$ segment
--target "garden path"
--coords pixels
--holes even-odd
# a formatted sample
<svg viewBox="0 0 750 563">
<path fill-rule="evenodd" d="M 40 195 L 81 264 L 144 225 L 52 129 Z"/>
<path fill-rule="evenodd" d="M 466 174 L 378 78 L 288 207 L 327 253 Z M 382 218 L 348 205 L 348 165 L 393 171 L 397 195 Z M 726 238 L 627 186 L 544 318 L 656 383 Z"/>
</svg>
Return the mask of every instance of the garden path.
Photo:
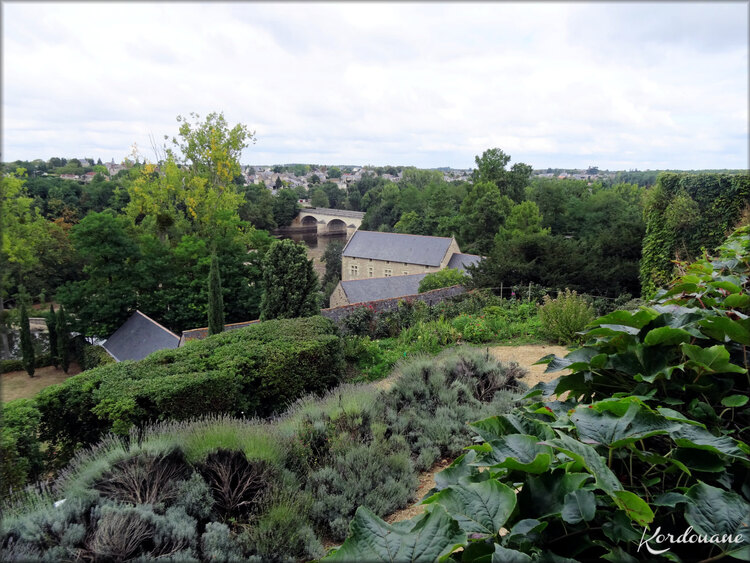
<svg viewBox="0 0 750 563">
<path fill-rule="evenodd" d="M 545 355 L 554 354 L 561 357 L 566 355 L 568 351 L 565 347 L 554 345 L 521 345 L 519 346 L 497 346 L 489 347 L 489 352 L 499 360 L 503 362 L 516 362 L 530 372 L 522 380 L 529 388 L 542 381 L 550 381 L 559 376 L 560 372 L 545 374 L 546 365 L 532 365 Z M 386 517 L 385 522 L 392 523 L 409 519 L 423 512 L 424 505 L 419 504 L 421 500 L 435 485 L 434 475 L 447 467 L 454 460 L 444 459 L 438 462 L 430 469 L 419 476 L 419 487 L 415 494 L 417 500 L 415 504 L 393 513 Z M 393 381 L 389 378 L 378 383 L 390 385 Z"/>
</svg>

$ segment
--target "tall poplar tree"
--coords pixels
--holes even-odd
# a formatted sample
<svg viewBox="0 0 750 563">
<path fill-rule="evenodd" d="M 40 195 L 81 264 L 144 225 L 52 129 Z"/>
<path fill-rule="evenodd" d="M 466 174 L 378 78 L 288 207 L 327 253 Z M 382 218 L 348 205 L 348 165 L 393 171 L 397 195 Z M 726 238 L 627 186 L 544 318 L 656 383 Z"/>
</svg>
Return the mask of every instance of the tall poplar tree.
<svg viewBox="0 0 750 563">
<path fill-rule="evenodd" d="M 57 327 L 56 325 L 58 358 L 61 366 L 65 373 L 68 373 L 69 363 L 69 339 L 68 324 L 64 308 L 60 306 L 57 313 Z"/>
<path fill-rule="evenodd" d="M 218 262 L 215 252 L 211 257 L 208 285 L 208 332 L 209 336 L 222 332 L 224 327 L 224 309 L 220 275 L 218 266 Z"/>
<path fill-rule="evenodd" d="M 20 310 L 20 340 L 22 356 L 22 361 L 24 369 L 26 370 L 30 377 L 34 377 L 35 365 L 35 356 L 32 338 L 31 336 L 29 319 L 25 302 L 21 299 Z"/>
</svg>

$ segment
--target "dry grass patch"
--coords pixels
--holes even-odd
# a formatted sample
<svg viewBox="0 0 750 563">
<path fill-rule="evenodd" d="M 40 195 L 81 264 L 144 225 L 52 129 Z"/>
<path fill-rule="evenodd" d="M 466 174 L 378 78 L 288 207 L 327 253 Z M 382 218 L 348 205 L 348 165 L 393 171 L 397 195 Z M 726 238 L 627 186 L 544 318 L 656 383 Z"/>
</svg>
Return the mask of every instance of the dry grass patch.
<svg viewBox="0 0 750 563">
<path fill-rule="evenodd" d="M 26 371 L 18 371 L 10 372 L 0 375 L 0 390 L 3 403 L 20 398 L 32 398 L 42 389 L 51 385 L 57 384 L 62 382 L 68 378 L 81 372 L 79 365 L 75 363 L 71 363 L 67 374 L 61 369 L 57 369 L 52 366 L 37 368 L 35 371 L 34 377 L 30 377 Z"/>
</svg>

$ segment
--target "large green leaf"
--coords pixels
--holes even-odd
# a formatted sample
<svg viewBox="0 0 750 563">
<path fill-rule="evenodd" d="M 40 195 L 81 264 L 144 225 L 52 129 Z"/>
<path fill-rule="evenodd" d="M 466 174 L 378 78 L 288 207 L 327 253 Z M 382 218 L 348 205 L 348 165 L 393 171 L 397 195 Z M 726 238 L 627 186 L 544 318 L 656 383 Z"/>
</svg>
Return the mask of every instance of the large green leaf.
<svg viewBox="0 0 750 563">
<path fill-rule="evenodd" d="M 424 500 L 422 504 L 438 504 L 443 506 L 465 532 L 492 535 L 496 534 L 505 523 L 516 505 L 516 494 L 511 488 L 494 479 L 476 483 L 464 483 L 457 485 L 452 485 Z"/>
<path fill-rule="evenodd" d="M 549 355 L 541 359 L 536 363 L 549 363 L 545 373 L 555 372 L 565 369 L 569 369 L 573 371 L 585 368 L 593 357 L 601 353 L 595 348 L 587 347 L 583 347 L 575 350 L 566 355 L 564 359 L 553 355 Z"/>
<path fill-rule="evenodd" d="M 683 448 L 692 448 L 704 450 L 747 461 L 747 457 L 734 439 L 727 436 L 715 436 L 704 428 L 698 426 L 682 424 L 669 434 L 677 445 Z"/>
<path fill-rule="evenodd" d="M 745 369 L 730 363 L 730 352 L 722 345 L 717 345 L 707 348 L 683 343 L 681 346 L 683 353 L 690 359 L 685 365 L 693 368 L 700 373 L 745 373 Z"/>
<path fill-rule="evenodd" d="M 726 407 L 734 408 L 741 407 L 748 403 L 749 397 L 746 395 L 740 395 L 736 394 L 724 398 L 721 400 L 721 404 Z"/>
<path fill-rule="evenodd" d="M 347 562 L 358 561 L 393 563 L 425 561 L 433 562 L 453 552 L 467 543 L 467 536 L 455 520 L 448 515 L 443 507 L 438 506 L 414 519 L 394 525 L 388 524 L 362 505 L 357 511 L 350 525 L 350 535 L 341 547 L 322 560 Z"/>
<path fill-rule="evenodd" d="M 598 324 L 615 324 L 628 326 L 640 329 L 649 324 L 652 320 L 658 316 L 657 312 L 651 309 L 644 308 L 634 313 L 623 310 L 618 310 L 608 314 L 593 321 Z"/>
<path fill-rule="evenodd" d="M 569 493 L 565 496 L 564 505 L 561 514 L 563 520 L 568 523 L 572 524 L 576 524 L 582 521 L 589 521 L 594 518 L 596 511 L 596 499 L 594 493 L 588 490 L 582 489 L 578 489 Z"/>
<path fill-rule="evenodd" d="M 746 294 L 731 294 L 724 299 L 724 306 L 730 308 L 744 309 L 750 306 L 750 295 Z"/>
<path fill-rule="evenodd" d="M 531 550 L 534 546 L 539 545 L 542 541 L 542 533 L 549 523 L 546 521 L 542 522 L 536 519 L 522 519 L 515 524 L 511 529 L 508 534 L 503 537 L 504 545 L 526 552 Z"/>
<path fill-rule="evenodd" d="M 629 491 L 620 490 L 613 493 L 613 497 L 617 506 L 623 510 L 631 520 L 642 526 L 645 526 L 653 521 L 654 514 L 650 507 L 645 501 L 635 494 Z"/>
<path fill-rule="evenodd" d="M 540 444 L 540 439 L 534 436 L 519 434 L 510 434 L 488 442 L 479 453 L 476 464 L 498 468 L 504 468 L 532 473 L 541 473 L 547 470 L 553 457 L 553 450 L 548 446 Z"/>
<path fill-rule="evenodd" d="M 585 482 L 592 477 L 588 473 L 567 473 L 558 468 L 557 470 L 536 476 L 528 477 L 519 494 L 518 504 L 522 517 L 528 519 L 543 518 L 552 515 L 558 515 L 562 512 L 567 494 L 583 487 Z"/>
<path fill-rule="evenodd" d="M 554 438 L 554 432 L 552 432 L 548 425 L 515 413 L 495 416 L 471 423 L 469 426 L 479 434 L 485 441 L 489 441 L 499 439 L 509 434 L 520 434 L 533 435 L 548 438 Z"/>
<path fill-rule="evenodd" d="M 591 446 L 584 444 L 562 432 L 558 431 L 558 439 L 545 442 L 546 444 L 559 449 L 583 465 L 591 474 L 594 478 L 597 486 L 611 496 L 615 491 L 622 490 L 622 485 L 613 472 L 607 466 L 603 457 Z"/>
<path fill-rule="evenodd" d="M 685 509 L 685 519 L 699 534 L 711 537 L 716 535 L 720 537 L 725 535 L 742 536 L 742 541 L 734 543 L 728 542 L 717 544 L 722 552 L 738 557 L 741 552 L 746 558 L 750 553 L 750 504 L 738 494 L 711 486 L 699 481 L 687 491 L 686 495 L 690 500 Z"/>
<path fill-rule="evenodd" d="M 667 434 L 669 430 L 677 427 L 676 423 L 671 422 L 656 414 L 649 412 L 640 404 L 631 402 L 627 410 L 621 417 L 609 412 L 599 412 L 593 405 L 579 407 L 570 417 L 576 427 L 580 440 L 584 442 L 605 445 L 609 447 L 621 447 L 628 444 L 654 435 Z"/>
<path fill-rule="evenodd" d="M 434 475 L 437 490 L 441 490 L 453 485 L 458 484 L 460 480 L 470 477 L 475 476 L 479 473 L 479 469 L 471 464 L 475 459 L 477 455 L 475 451 L 471 450 L 460 456 L 448 467 Z"/>
<path fill-rule="evenodd" d="M 495 550 L 493 554 L 491 562 L 494 563 L 532 563 L 532 558 L 528 555 L 519 551 L 505 548 L 499 545 L 495 544 Z"/>
<path fill-rule="evenodd" d="M 646 346 L 665 345 L 672 345 L 679 344 L 683 342 L 690 342 L 692 335 L 685 330 L 678 328 L 674 328 L 666 326 L 653 329 L 647 333 L 644 342 Z"/>
<path fill-rule="evenodd" d="M 745 326 L 746 322 L 737 321 L 724 316 L 720 317 L 713 317 L 702 320 L 699 324 L 705 334 L 718 341 L 723 342 L 734 341 L 744 345 L 750 345 L 750 330 Z M 750 296 L 746 296 L 750 301 Z"/>
</svg>

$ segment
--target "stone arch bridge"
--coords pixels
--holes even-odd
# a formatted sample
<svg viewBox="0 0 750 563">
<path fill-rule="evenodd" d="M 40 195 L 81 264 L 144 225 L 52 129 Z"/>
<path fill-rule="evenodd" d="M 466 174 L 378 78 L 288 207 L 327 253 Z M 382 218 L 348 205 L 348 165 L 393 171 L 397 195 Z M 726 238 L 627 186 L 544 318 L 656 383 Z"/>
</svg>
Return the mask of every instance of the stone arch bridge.
<svg viewBox="0 0 750 563">
<path fill-rule="evenodd" d="M 365 214 L 364 212 L 323 208 L 303 208 L 292 222 L 290 227 L 296 229 L 311 230 L 315 229 L 318 235 L 335 234 L 346 233 L 348 229 L 358 229 L 361 225 L 362 220 Z"/>
</svg>

